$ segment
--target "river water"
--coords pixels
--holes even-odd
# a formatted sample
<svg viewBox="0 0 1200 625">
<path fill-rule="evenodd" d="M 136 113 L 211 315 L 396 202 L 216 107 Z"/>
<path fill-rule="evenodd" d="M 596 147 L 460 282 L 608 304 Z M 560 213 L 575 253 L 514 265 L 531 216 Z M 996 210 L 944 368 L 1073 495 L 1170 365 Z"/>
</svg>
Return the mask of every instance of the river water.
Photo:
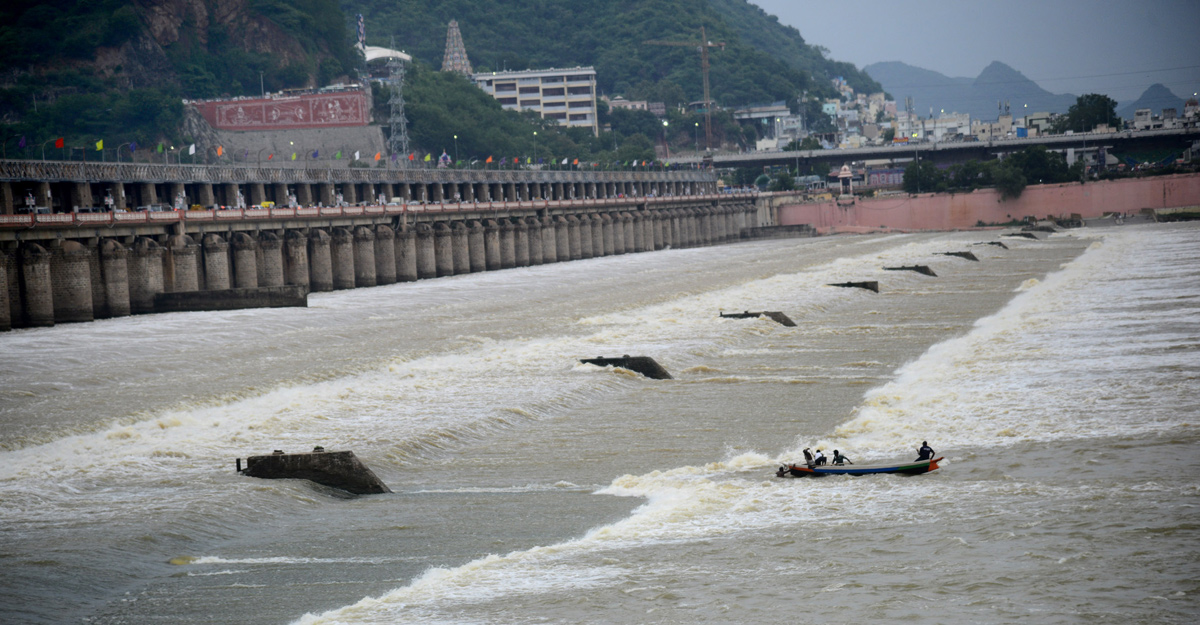
<svg viewBox="0 0 1200 625">
<path fill-rule="evenodd" d="M 948 623 L 1194 623 L 1200 613 L 1200 226 L 1185 224 L 1075 230 L 1036 240 L 997 237 L 997 232 L 904 234 L 769 241 L 619 256 L 310 296 L 310 308 L 144 316 L 0 334 L 0 621 L 7 623 L 755 623 L 797 621 Z M 356 498 L 305 482 L 256 480 L 235 474 L 234 459 L 278 449 L 351 449 L 396 492 Z M 856 462 L 910 460 L 923 439 L 947 458 L 942 469 L 926 475 L 776 479 L 775 466 L 800 459 L 803 447 L 841 450 Z M 578 357 L 652 355 L 676 377 L 662 382 L 577 362 Z M 782 310 L 799 325 L 719 318 L 718 311 Z M 880 294 L 826 284 L 879 279 Z M 937 278 L 881 267 L 930 264 Z M 980 262 L 941 255 L 969 249 Z"/>
</svg>

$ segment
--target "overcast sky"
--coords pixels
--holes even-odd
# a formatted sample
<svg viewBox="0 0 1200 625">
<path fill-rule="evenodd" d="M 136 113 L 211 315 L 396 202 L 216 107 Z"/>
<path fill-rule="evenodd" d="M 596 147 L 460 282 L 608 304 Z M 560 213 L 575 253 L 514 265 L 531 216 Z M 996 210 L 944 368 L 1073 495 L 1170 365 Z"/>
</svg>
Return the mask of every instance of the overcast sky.
<svg viewBox="0 0 1200 625">
<path fill-rule="evenodd" d="M 749 0 L 786 24 L 797 28 L 807 43 L 827 47 L 831 59 L 850 62 L 860 68 L 874 62 L 899 61 L 955 77 L 975 77 L 992 61 L 1002 61 L 1053 93 L 1103 93 L 1123 103 L 1134 100 L 1151 84 L 1161 82 L 1182 98 L 1200 90 L 1200 0 L 1009 0 L 992 2 L 943 0 L 855 0 L 850 2 L 781 0 Z"/>
</svg>

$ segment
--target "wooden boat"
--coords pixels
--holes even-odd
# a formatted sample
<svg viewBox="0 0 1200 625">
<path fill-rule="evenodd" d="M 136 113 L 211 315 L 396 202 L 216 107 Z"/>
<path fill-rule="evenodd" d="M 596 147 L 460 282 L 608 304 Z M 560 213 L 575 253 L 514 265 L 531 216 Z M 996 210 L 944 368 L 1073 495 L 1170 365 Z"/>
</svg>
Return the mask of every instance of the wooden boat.
<svg viewBox="0 0 1200 625">
<path fill-rule="evenodd" d="M 914 475 L 936 470 L 943 457 L 938 457 L 931 460 L 917 461 L 895 465 L 821 465 L 810 467 L 802 464 L 798 465 L 792 464 L 780 467 L 777 471 L 777 477 L 793 477 L 835 475 L 902 474 Z"/>
</svg>

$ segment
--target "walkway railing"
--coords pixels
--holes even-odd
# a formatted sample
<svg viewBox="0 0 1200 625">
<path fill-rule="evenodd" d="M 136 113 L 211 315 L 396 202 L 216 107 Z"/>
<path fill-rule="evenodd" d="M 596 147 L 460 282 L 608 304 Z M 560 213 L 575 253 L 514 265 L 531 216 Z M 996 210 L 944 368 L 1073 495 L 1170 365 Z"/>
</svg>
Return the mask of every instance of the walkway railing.
<svg viewBox="0 0 1200 625">
<path fill-rule="evenodd" d="M 83 182 L 112 181 L 153 183 L 170 182 L 193 183 L 260 183 L 267 184 L 308 183 L 392 183 L 514 183 L 594 182 L 715 181 L 716 177 L 710 170 L 657 170 L 641 171 L 492 169 L 480 170 L 463 169 L 295 168 L 266 167 L 247 165 L 202 165 L 127 163 L 90 163 L 66 161 L 0 160 L 0 181 L 66 181 Z"/>
<path fill-rule="evenodd" d="M 258 221 L 285 219 L 324 219 L 341 217 L 392 216 L 407 214 L 482 212 L 495 212 L 522 210 L 616 207 L 645 203 L 649 207 L 661 208 L 672 205 L 718 200 L 753 200 L 757 195 L 756 191 L 680 196 L 661 196 L 563 200 L 536 200 L 505 202 L 452 202 L 417 204 L 328 207 L 266 208 L 130 212 L 68 213 L 44 214 L 0 215 L 0 228 L 64 227 L 129 225 L 153 223 Z"/>
</svg>

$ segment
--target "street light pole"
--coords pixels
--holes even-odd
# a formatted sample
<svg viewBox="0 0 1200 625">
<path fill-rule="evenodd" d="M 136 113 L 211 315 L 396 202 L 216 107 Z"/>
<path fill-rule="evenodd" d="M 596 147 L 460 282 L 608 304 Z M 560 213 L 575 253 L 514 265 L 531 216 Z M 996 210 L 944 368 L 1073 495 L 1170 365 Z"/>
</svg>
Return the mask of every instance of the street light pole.
<svg viewBox="0 0 1200 625">
<path fill-rule="evenodd" d="M 535 166 L 538 162 L 536 154 L 537 144 L 537 131 L 533 131 L 533 159 Z"/>
<path fill-rule="evenodd" d="M 669 123 L 669 120 L 663 120 L 663 138 L 665 159 L 670 159 L 669 152 L 669 147 L 667 135 L 667 131 Z"/>
<path fill-rule="evenodd" d="M 457 147 L 457 134 L 453 135 L 454 142 L 455 156 L 455 165 L 457 168 L 457 165 L 459 161 Z"/>
</svg>

